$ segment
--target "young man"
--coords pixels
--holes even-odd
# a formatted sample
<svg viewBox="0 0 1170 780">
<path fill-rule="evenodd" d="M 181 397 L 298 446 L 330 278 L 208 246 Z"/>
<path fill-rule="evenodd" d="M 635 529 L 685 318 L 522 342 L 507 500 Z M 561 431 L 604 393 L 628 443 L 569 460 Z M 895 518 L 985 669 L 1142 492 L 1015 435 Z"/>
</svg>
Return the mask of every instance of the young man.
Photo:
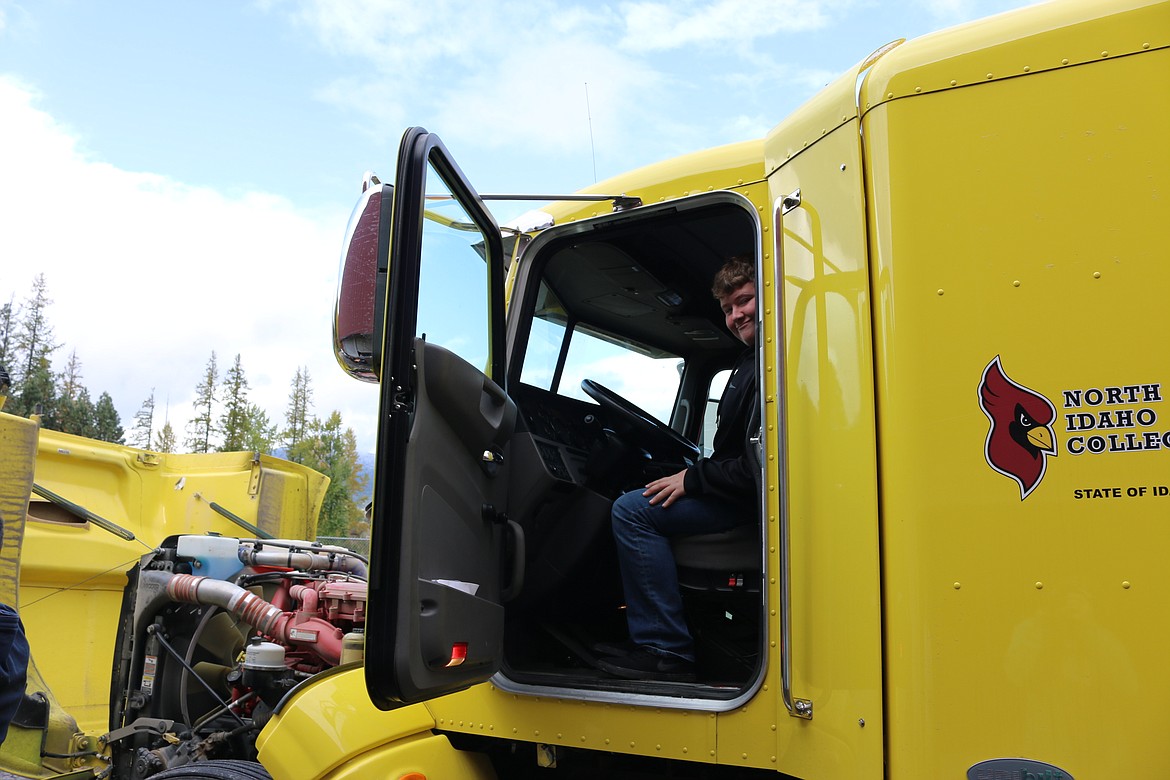
<svg viewBox="0 0 1170 780">
<path fill-rule="evenodd" d="M 732 258 L 715 274 L 712 291 L 722 307 L 728 329 L 747 346 L 736 362 L 719 405 L 712 455 L 675 474 L 650 482 L 644 490 L 625 493 L 612 506 L 612 522 L 626 600 L 631 651 L 624 653 L 613 647 L 611 655 L 599 661 L 600 668 L 615 676 L 631 679 L 686 681 L 695 679 L 694 642 L 687 628 L 670 539 L 679 536 L 721 532 L 754 520 L 757 511 L 756 467 L 747 452 L 748 426 L 759 403 L 755 358 L 757 324 L 754 267 L 748 259 Z"/>
</svg>

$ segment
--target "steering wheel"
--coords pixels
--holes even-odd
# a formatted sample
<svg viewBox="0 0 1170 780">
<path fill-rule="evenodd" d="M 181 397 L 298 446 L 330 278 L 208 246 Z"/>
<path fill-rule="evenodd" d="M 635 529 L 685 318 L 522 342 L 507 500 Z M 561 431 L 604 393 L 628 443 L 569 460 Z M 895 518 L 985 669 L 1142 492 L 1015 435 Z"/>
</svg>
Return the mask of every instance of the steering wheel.
<svg viewBox="0 0 1170 780">
<path fill-rule="evenodd" d="M 696 459 L 701 455 L 698 447 L 672 428 L 606 387 L 590 379 L 582 379 L 581 389 L 608 411 L 620 418 L 642 439 L 641 444 L 648 445 L 648 449 L 656 449 L 655 445 L 666 448 L 667 453 L 679 452 L 685 457 Z"/>
</svg>

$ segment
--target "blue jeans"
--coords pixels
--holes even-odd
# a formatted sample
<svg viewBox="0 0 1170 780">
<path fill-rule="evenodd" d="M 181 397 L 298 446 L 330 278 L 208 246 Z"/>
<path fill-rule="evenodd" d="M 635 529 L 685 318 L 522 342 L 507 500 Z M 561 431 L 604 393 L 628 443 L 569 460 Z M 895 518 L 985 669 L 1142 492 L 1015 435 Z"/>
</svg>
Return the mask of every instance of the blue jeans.
<svg viewBox="0 0 1170 780">
<path fill-rule="evenodd" d="M 619 497 L 612 506 L 612 525 L 625 595 L 628 630 L 632 641 L 658 654 L 694 661 L 694 643 L 686 624 L 675 561 L 670 542 L 671 537 L 723 532 L 753 519 L 750 512 L 725 501 L 703 497 L 681 497 L 669 507 L 652 505 L 638 488 Z"/>
<path fill-rule="evenodd" d="M 10 720 L 14 716 L 25 691 L 26 673 L 29 656 L 29 647 L 22 624 L 15 610 L 8 605 L 0 604 L 0 743 L 6 737 Z"/>
</svg>

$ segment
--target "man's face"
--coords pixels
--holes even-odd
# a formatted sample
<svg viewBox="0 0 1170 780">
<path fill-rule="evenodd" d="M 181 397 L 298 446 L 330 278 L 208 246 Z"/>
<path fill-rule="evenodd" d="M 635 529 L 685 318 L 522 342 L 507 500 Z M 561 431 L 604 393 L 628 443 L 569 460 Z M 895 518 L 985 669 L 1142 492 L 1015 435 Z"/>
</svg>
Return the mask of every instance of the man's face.
<svg viewBox="0 0 1170 780">
<path fill-rule="evenodd" d="M 754 344 L 756 335 L 756 289 L 753 282 L 746 282 L 728 294 L 719 298 L 720 304 L 725 317 L 725 322 L 729 330 L 744 343 L 749 345 Z"/>
</svg>

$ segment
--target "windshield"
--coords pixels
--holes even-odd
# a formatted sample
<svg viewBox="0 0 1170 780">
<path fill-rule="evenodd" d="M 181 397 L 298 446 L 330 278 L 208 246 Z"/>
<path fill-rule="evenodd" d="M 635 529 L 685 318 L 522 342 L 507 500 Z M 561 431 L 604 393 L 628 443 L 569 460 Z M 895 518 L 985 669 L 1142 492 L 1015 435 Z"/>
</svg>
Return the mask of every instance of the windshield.
<svg viewBox="0 0 1170 780">
<path fill-rule="evenodd" d="M 612 334 L 578 321 L 571 324 L 563 306 L 552 290 L 542 282 L 538 293 L 537 310 L 533 318 L 521 376 L 522 383 L 572 398 L 589 400 L 580 387 L 581 380 L 588 378 L 599 382 L 661 420 L 669 420 L 677 394 L 683 363 L 680 357 Z"/>
</svg>

